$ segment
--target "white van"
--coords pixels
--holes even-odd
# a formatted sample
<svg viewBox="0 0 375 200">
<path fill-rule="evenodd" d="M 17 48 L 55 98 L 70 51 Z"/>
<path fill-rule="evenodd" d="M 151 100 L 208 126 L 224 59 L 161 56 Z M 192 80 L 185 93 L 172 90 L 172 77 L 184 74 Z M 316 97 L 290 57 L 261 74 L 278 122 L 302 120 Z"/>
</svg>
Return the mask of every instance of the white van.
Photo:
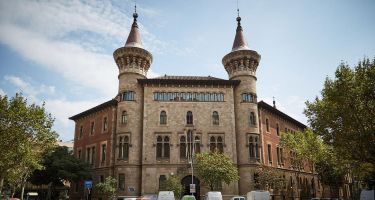
<svg viewBox="0 0 375 200">
<path fill-rule="evenodd" d="M 205 196 L 205 200 L 222 200 L 222 196 L 221 192 L 217 191 L 209 191 L 211 192 L 207 192 Z"/>
<path fill-rule="evenodd" d="M 257 190 L 259 191 L 252 191 L 247 193 L 247 200 L 270 200 L 270 193 L 267 191 L 261 190 Z"/>
<path fill-rule="evenodd" d="M 158 200 L 175 200 L 174 196 L 174 192 L 172 191 L 159 191 L 159 193 L 157 199 Z"/>
<path fill-rule="evenodd" d="M 374 200 L 375 192 L 374 190 L 362 190 L 360 194 L 360 200 Z"/>
</svg>

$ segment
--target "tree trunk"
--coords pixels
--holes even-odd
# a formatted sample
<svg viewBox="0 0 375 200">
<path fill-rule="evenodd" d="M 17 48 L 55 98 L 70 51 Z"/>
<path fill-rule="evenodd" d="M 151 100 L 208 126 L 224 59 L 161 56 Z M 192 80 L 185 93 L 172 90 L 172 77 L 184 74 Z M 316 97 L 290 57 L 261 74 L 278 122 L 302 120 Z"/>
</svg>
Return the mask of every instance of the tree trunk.
<svg viewBox="0 0 375 200">
<path fill-rule="evenodd" d="M 2 194 L 2 190 L 4 181 L 4 177 L 2 176 L 0 176 L 0 194 Z"/>
<path fill-rule="evenodd" d="M 23 200 L 24 194 L 25 185 L 23 184 L 22 183 L 21 196 L 21 200 Z"/>
</svg>

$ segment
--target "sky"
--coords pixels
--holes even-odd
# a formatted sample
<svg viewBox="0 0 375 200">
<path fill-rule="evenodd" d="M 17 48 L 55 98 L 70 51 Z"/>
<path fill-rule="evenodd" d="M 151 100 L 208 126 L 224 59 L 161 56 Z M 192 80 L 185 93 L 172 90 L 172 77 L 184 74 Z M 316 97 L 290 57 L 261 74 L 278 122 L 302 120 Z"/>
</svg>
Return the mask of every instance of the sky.
<svg viewBox="0 0 375 200">
<path fill-rule="evenodd" d="M 124 45 L 130 30 L 134 8 L 134 0 L 82 1 L 56 0 L 52 1 L 34 0 L 0 0 L 0 95 L 14 96 L 19 91 L 27 98 L 29 103 L 45 104 L 46 110 L 55 117 L 54 129 L 59 133 L 60 139 L 66 141 L 74 138 L 74 122 L 67 118 L 116 97 L 118 86 L 118 70 L 113 58 L 113 51 Z M 272 105 L 272 98 L 275 97 L 277 108 L 301 122 L 309 125 L 303 113 L 306 101 L 312 101 L 319 95 L 326 77 L 333 78 L 335 70 L 342 61 L 354 66 L 366 56 L 371 58 L 375 57 L 375 0 L 238 0 L 242 25 L 249 48 L 261 54 L 261 60 L 257 72 L 257 86 L 258 100 L 263 100 Z M 237 0 L 177 0 L 173 1 L 137 0 L 138 21 L 143 44 L 153 55 L 154 59 L 148 75 L 149 78 L 165 75 L 182 75 L 213 76 L 227 80 L 228 76 L 220 60 L 231 51 L 236 29 Z"/>
</svg>

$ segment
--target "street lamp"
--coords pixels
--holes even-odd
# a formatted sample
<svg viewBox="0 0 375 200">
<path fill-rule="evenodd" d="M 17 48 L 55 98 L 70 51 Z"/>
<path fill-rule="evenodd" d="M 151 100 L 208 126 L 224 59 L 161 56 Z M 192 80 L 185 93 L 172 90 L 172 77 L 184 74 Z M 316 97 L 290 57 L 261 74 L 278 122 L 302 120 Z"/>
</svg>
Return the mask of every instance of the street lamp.
<svg viewBox="0 0 375 200">
<path fill-rule="evenodd" d="M 194 184 L 193 159 L 193 157 L 195 153 L 195 145 L 196 143 L 200 143 L 200 141 L 199 139 L 195 140 L 194 135 L 194 134 L 193 130 L 188 130 L 187 133 L 187 139 L 188 145 L 186 145 L 187 150 L 186 151 L 188 155 L 187 154 L 188 160 L 189 165 L 190 163 L 191 171 L 191 186 L 195 185 Z M 191 195 L 196 192 L 194 192 L 191 190 Z M 191 189 L 191 187 L 189 188 Z"/>
</svg>

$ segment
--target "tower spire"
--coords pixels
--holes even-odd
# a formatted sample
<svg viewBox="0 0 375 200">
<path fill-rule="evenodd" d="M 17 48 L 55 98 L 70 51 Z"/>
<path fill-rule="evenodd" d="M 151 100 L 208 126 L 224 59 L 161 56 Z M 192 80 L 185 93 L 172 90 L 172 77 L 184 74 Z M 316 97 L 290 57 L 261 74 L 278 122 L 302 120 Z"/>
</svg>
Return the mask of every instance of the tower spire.
<svg viewBox="0 0 375 200">
<path fill-rule="evenodd" d="M 237 2 L 237 19 L 236 17 L 237 24 L 236 33 L 234 41 L 232 48 L 232 51 L 240 50 L 244 50 L 244 49 L 248 50 L 249 48 L 245 38 L 243 35 L 243 30 L 241 24 L 241 18 L 239 13 L 238 0 Z"/>
<path fill-rule="evenodd" d="M 125 44 L 125 47 L 136 47 L 143 48 L 143 46 L 140 35 L 139 30 L 138 23 L 137 25 L 137 20 L 138 16 L 136 8 L 136 1 L 135 3 L 133 17 L 133 23 L 129 35 Z"/>
</svg>

